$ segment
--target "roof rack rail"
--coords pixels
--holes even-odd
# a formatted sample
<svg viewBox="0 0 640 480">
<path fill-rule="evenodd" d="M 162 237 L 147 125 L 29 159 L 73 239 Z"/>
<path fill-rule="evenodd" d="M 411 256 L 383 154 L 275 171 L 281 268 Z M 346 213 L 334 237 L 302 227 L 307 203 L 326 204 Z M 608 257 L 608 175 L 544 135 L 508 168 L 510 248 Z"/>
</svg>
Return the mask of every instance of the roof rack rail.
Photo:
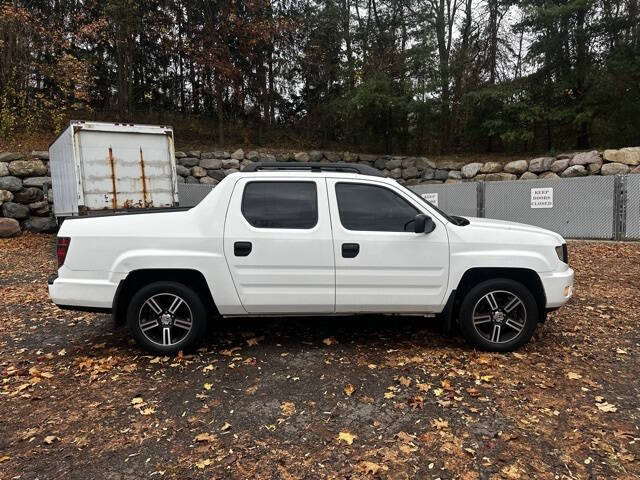
<svg viewBox="0 0 640 480">
<path fill-rule="evenodd" d="M 368 165 L 342 162 L 336 163 L 309 162 L 305 163 L 290 162 L 257 162 L 243 168 L 242 172 L 277 171 L 288 171 L 333 172 L 354 173 L 371 176 L 384 177 L 383 173 L 379 170 Z"/>
</svg>

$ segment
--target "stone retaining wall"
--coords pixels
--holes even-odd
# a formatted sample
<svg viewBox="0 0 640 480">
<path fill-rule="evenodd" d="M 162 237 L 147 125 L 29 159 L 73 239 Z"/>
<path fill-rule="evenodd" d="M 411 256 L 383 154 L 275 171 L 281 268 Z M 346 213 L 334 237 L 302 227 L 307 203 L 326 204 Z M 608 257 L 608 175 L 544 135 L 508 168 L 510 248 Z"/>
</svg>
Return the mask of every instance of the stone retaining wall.
<svg viewBox="0 0 640 480">
<path fill-rule="evenodd" d="M 608 175 L 640 173 L 640 147 L 630 147 L 616 150 L 593 151 L 561 154 L 554 157 L 542 157 L 512 161 L 507 163 L 490 161 L 482 163 L 449 160 L 436 162 L 424 157 L 416 157 L 361 154 L 346 152 L 325 152 L 314 150 L 295 153 L 286 152 L 228 151 L 176 151 L 178 182 L 215 185 L 227 175 L 233 173 L 254 162 L 261 161 L 318 162 L 354 162 L 367 164 L 379 169 L 386 175 L 408 186 L 429 183 L 452 183 L 474 181 L 497 181 L 564 178 L 592 175 Z M 39 232 L 55 229 L 52 208 L 51 182 L 47 152 L 17 153 L 5 152 L 0 154 L 0 237 L 20 234 L 21 228 Z M 47 199 L 44 193 L 48 189 Z"/>
<path fill-rule="evenodd" d="M 29 154 L 8 152 L 0 153 L 0 237 L 14 236 L 20 234 L 21 228 L 39 232 L 53 230 L 57 224 L 52 216 L 52 205 L 53 199 L 50 187 L 51 181 L 49 170 L 48 152 L 40 151 Z M 45 199 L 45 189 L 48 193 Z"/>
<path fill-rule="evenodd" d="M 482 181 L 527 180 L 539 178 L 563 178 L 593 175 L 611 175 L 633 173 L 640 173 L 640 146 L 616 150 L 595 151 L 561 154 L 554 157 L 542 157 L 512 161 L 507 163 L 500 162 L 470 163 L 452 160 L 436 162 L 424 157 L 381 156 L 364 154 L 313 151 L 293 153 L 280 152 L 276 153 L 237 150 L 232 153 L 224 151 L 204 152 L 198 151 L 176 152 L 179 180 L 191 183 L 216 184 L 227 175 L 240 170 L 245 166 L 258 161 L 325 162 L 354 162 L 368 164 L 380 170 L 386 175 L 406 185 L 415 185 L 427 183 L 452 183 L 470 181 Z"/>
</svg>

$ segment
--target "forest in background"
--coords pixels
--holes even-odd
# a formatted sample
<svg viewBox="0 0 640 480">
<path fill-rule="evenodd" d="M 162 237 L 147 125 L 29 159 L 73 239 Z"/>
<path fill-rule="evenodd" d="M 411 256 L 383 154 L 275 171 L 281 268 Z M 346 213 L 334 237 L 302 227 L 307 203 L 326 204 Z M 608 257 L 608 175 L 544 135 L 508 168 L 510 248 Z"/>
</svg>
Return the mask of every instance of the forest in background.
<svg viewBox="0 0 640 480">
<path fill-rule="evenodd" d="M 0 140 L 10 141 L 36 135 L 54 135 L 70 118 L 174 125 L 178 139 L 229 145 L 307 146 L 391 153 L 505 153 L 640 145 L 640 0 L 143 0 L 0 0 Z"/>
</svg>

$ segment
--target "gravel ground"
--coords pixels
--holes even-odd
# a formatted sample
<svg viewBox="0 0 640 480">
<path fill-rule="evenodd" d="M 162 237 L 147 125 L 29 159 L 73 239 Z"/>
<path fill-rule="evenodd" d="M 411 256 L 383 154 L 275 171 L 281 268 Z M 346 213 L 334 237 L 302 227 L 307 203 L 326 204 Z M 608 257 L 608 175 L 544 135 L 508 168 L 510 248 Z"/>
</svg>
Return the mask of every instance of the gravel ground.
<svg viewBox="0 0 640 480">
<path fill-rule="evenodd" d="M 570 243 L 570 262 L 577 272 L 575 299 L 540 326 L 532 342 L 518 352 L 507 354 L 477 353 L 456 336 L 444 336 L 432 320 L 413 317 L 299 318 L 221 321 L 212 328 L 203 348 L 193 354 L 172 358 L 148 356 L 132 344 L 126 329 L 115 329 L 109 316 L 62 311 L 48 302 L 45 277 L 55 269 L 54 238 L 41 235 L 25 235 L 17 239 L 0 240 L 0 303 L 3 325 L 0 335 L 0 362 L 2 413 L 0 417 L 0 479 L 124 479 L 153 478 L 207 479 L 380 478 L 399 479 L 504 478 L 640 478 L 640 315 L 639 310 L 640 244 L 577 242 Z"/>
</svg>

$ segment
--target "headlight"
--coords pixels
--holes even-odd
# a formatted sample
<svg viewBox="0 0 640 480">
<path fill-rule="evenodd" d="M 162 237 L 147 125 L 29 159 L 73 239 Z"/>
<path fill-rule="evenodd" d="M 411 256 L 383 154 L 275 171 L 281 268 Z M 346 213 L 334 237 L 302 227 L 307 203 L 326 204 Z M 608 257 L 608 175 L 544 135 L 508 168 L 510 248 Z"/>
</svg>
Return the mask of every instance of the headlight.
<svg viewBox="0 0 640 480">
<path fill-rule="evenodd" d="M 562 245 L 555 247 L 556 252 L 559 259 L 561 261 L 568 264 L 568 252 L 566 243 L 563 243 Z"/>
</svg>

